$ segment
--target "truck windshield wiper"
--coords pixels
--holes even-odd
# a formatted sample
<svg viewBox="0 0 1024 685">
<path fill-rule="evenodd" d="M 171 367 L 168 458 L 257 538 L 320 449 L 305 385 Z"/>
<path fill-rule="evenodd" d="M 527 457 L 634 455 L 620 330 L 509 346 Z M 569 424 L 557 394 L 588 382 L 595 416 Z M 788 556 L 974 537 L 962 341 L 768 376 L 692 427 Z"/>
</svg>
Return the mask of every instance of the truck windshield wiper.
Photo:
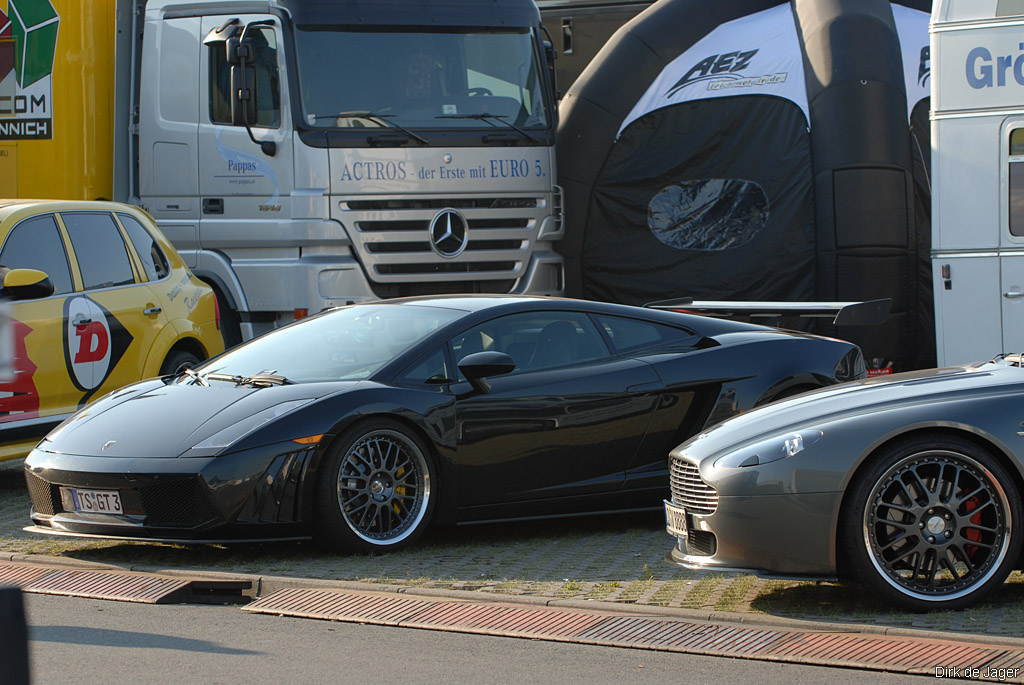
<svg viewBox="0 0 1024 685">
<path fill-rule="evenodd" d="M 351 111 L 345 111 L 334 114 L 320 115 L 313 115 L 314 120 L 325 119 L 337 119 L 350 118 L 363 119 L 380 124 L 386 128 L 392 128 L 401 132 L 423 145 L 429 145 L 429 141 L 404 127 L 387 119 L 394 116 L 393 114 L 380 114 L 367 110 L 353 110 Z"/>
<path fill-rule="evenodd" d="M 238 385 L 250 385 L 254 387 L 268 387 L 276 385 L 283 385 L 295 383 L 283 376 L 269 373 L 261 373 L 248 377 L 244 376 L 218 373 L 210 373 L 205 376 L 205 380 L 232 382 Z"/>
<path fill-rule="evenodd" d="M 542 144 L 535 138 L 524 130 L 507 120 L 507 115 L 499 115 L 491 113 L 468 113 L 464 114 L 440 115 L 435 118 L 442 119 L 466 119 L 483 120 L 489 123 L 493 126 L 493 121 L 496 120 L 503 124 L 509 129 L 517 132 L 537 146 Z"/>
</svg>

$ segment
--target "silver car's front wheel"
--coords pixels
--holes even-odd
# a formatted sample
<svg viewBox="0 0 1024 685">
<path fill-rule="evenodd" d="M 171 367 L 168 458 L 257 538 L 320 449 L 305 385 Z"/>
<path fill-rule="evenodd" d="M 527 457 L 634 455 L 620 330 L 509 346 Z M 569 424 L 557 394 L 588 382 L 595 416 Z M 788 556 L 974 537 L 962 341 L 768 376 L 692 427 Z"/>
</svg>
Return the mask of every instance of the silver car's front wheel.
<svg viewBox="0 0 1024 685">
<path fill-rule="evenodd" d="M 1008 473 L 993 456 L 973 443 L 958 438 L 942 436 L 932 439 L 920 437 L 889 448 L 875 457 L 852 491 L 852 507 L 848 507 L 846 532 L 848 552 L 854 575 L 883 597 L 915 611 L 958 608 L 977 601 L 1004 581 L 1017 559 L 1021 544 L 1019 497 Z"/>
<path fill-rule="evenodd" d="M 401 424 L 380 419 L 361 424 L 341 437 L 326 462 L 326 471 L 318 481 L 317 498 L 317 530 L 320 541 L 332 548 L 354 551 L 371 552 L 400 549 L 419 536 L 428 523 L 432 507 L 432 470 L 426 447 L 419 438 Z"/>
</svg>

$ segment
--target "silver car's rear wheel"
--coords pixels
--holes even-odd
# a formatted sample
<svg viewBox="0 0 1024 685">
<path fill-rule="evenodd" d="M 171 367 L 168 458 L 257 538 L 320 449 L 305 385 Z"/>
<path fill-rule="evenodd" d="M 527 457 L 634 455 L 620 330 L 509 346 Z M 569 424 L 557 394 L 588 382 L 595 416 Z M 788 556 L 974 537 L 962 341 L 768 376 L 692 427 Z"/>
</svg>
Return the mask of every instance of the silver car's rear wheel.
<svg viewBox="0 0 1024 685">
<path fill-rule="evenodd" d="M 1017 558 L 1022 540 L 1018 522 L 1019 500 L 1008 473 L 990 454 L 970 442 L 944 437 L 935 440 L 917 439 L 886 451 L 875 459 L 852 492 L 857 509 L 849 516 L 850 557 L 857 577 L 894 602 L 915 610 L 956 608 L 977 601 L 1005 579 Z"/>
<path fill-rule="evenodd" d="M 433 505 L 431 467 L 426 448 L 420 439 L 402 425 L 386 420 L 373 420 L 360 425 L 343 435 L 328 459 L 326 472 L 319 482 L 317 501 L 318 515 L 318 538 L 332 548 L 368 552 L 393 550 L 403 547 L 419 536 L 427 525 Z"/>
</svg>

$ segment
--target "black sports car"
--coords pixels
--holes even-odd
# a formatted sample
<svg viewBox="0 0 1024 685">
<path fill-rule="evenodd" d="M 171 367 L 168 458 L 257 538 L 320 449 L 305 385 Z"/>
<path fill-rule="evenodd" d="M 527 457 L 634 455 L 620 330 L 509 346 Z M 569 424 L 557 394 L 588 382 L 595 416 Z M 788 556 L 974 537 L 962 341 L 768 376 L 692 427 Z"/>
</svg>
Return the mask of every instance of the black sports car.
<svg viewBox="0 0 1024 685">
<path fill-rule="evenodd" d="M 171 541 L 215 541 L 314 537 L 330 548 L 361 551 L 396 549 L 413 541 L 428 525 L 641 508 L 657 508 L 669 490 L 667 454 L 673 446 L 708 425 L 782 396 L 861 377 L 866 373 L 859 348 L 845 342 L 701 316 L 585 301 L 501 296 L 454 296 L 395 300 L 331 310 L 274 331 L 181 374 L 136 383 L 92 403 L 49 434 L 24 462 L 36 532 Z"/>
</svg>

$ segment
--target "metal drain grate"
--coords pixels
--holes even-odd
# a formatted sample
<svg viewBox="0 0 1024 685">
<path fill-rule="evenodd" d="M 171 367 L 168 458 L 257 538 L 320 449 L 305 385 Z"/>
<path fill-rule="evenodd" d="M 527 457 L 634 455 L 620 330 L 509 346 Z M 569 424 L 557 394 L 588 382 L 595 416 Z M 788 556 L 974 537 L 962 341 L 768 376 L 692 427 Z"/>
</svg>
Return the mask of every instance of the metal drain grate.
<svg viewBox="0 0 1024 685">
<path fill-rule="evenodd" d="M 242 591 L 251 588 L 251 581 L 213 581 L 183 578 L 172 578 L 153 575 L 112 571 L 97 571 L 66 569 L 27 565 L 0 563 L 0 584 L 14 585 L 26 592 L 153 604 L 190 602 L 197 603 L 236 603 L 248 599 L 241 596 Z"/>
<path fill-rule="evenodd" d="M 471 602 L 429 600 L 324 590 L 281 590 L 242 607 L 249 612 L 374 624 L 612 646 L 652 649 L 666 651 L 934 675 L 936 667 L 968 664 L 979 671 L 975 679 L 1024 683 L 1024 647 L 969 645 L 958 641 L 923 638 L 898 638 L 853 634 L 791 630 L 691 622 L 678 619 L 620 615 L 607 612 L 587 612 L 558 608 L 532 608 Z"/>
</svg>

